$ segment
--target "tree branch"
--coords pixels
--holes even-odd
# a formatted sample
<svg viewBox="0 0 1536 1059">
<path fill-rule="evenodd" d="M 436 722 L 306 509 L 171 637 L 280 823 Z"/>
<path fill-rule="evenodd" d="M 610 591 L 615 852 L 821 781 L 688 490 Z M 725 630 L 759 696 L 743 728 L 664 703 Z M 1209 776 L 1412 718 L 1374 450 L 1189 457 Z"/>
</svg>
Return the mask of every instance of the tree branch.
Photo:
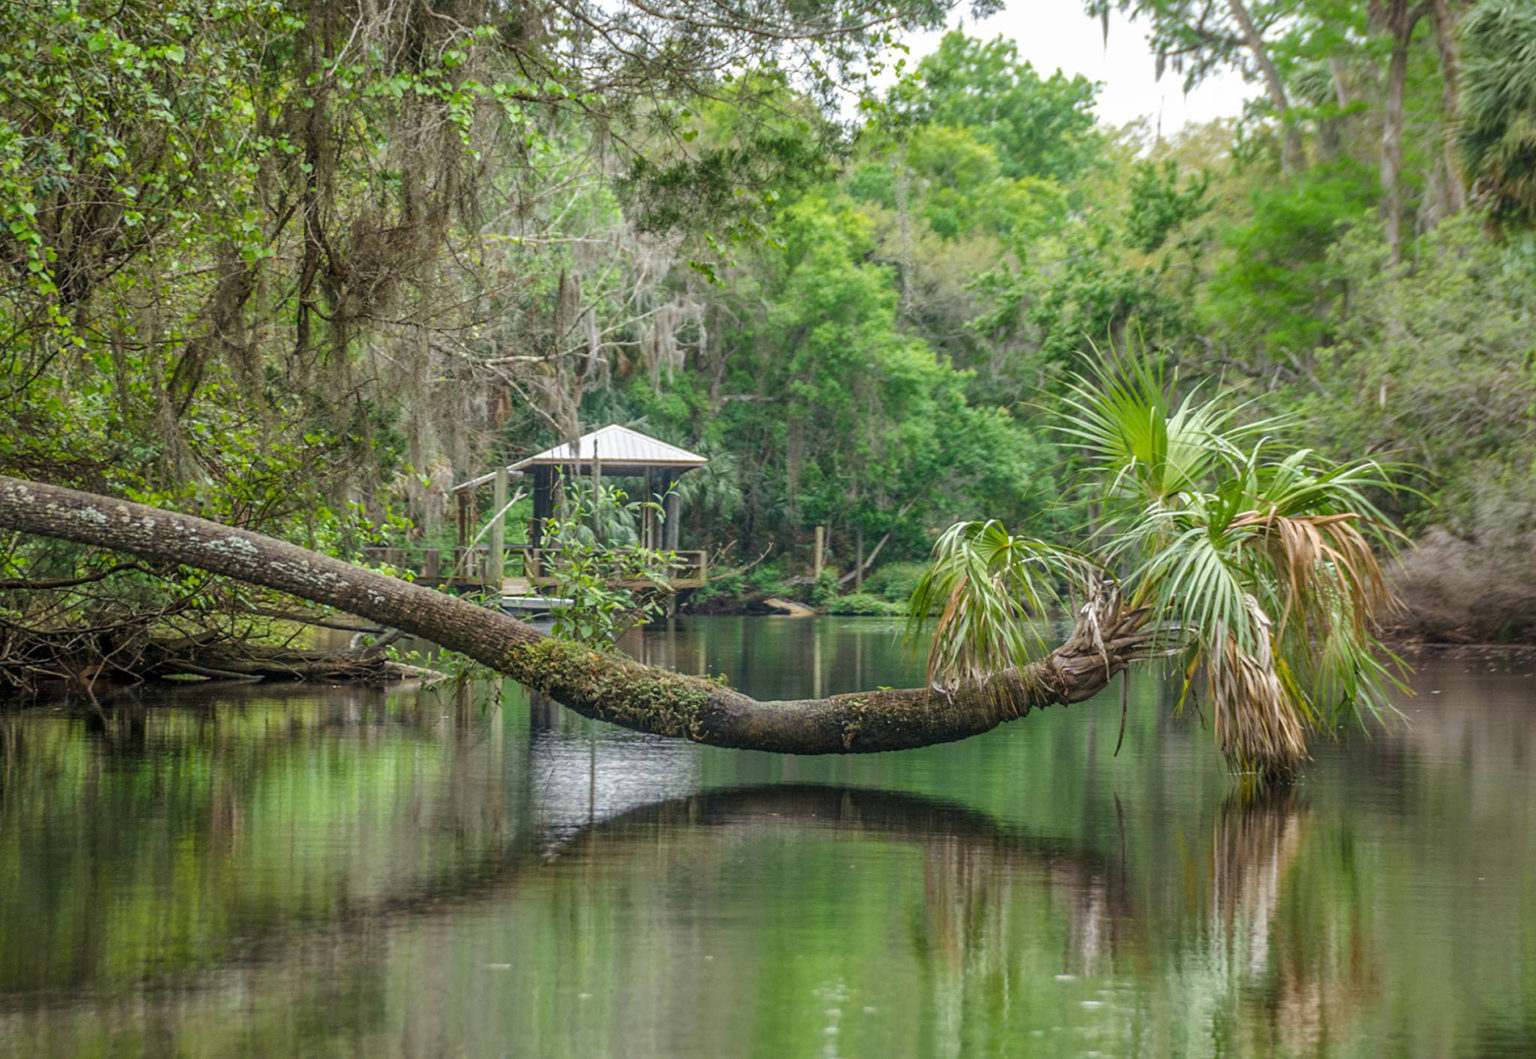
<svg viewBox="0 0 1536 1059">
<path fill-rule="evenodd" d="M 116 573 L 128 570 L 134 570 L 153 575 L 157 572 L 137 563 L 120 563 L 100 572 L 69 579 L 47 580 L 34 580 L 22 578 L 8 579 L 0 579 L 0 591 L 48 591 L 75 587 L 100 581 Z"/>
</svg>

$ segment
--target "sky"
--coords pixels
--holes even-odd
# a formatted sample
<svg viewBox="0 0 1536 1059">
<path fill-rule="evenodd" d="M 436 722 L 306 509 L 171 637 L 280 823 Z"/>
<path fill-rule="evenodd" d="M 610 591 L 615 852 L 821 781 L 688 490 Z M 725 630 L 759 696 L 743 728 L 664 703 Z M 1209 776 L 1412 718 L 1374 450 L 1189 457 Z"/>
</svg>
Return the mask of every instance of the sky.
<svg viewBox="0 0 1536 1059">
<path fill-rule="evenodd" d="M 1111 19 L 1107 47 L 1099 21 L 1084 14 L 1081 0 L 1010 0 L 1003 12 L 982 21 L 964 20 L 964 27 L 970 35 L 988 39 L 1001 35 L 1016 42 L 1020 55 L 1044 75 L 1058 68 L 1102 83 L 1098 105 L 1099 118 L 1110 125 L 1120 125 L 1145 116 L 1166 136 L 1186 125 L 1240 114 L 1245 99 L 1259 93 L 1259 86 L 1247 84 L 1237 72 L 1225 72 L 1210 78 L 1185 98 L 1180 74 L 1168 70 L 1160 82 L 1155 77 L 1155 58 L 1146 41 L 1145 28 L 1117 13 Z M 936 47 L 943 33 L 936 32 L 907 38 L 912 63 Z"/>
</svg>

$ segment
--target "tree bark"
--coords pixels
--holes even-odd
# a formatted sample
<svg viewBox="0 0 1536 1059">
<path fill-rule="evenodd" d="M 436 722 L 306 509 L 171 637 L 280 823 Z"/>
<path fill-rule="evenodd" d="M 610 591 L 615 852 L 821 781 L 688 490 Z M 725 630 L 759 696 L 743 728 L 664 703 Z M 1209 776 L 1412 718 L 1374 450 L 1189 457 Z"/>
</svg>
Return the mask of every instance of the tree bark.
<svg viewBox="0 0 1536 1059">
<path fill-rule="evenodd" d="M 1392 39 L 1385 98 L 1380 171 L 1383 219 L 1392 265 L 1400 264 L 1402 245 L 1402 208 L 1400 178 L 1403 150 L 1404 105 L 1409 51 L 1414 28 L 1428 9 L 1429 0 L 1410 8 L 1406 0 L 1387 0 L 1384 21 Z"/>
<path fill-rule="evenodd" d="M 952 689 L 877 690 L 808 700 L 762 702 L 709 680 L 642 665 L 626 657 L 552 638 L 509 616 L 436 591 L 407 583 L 273 538 L 191 516 L 75 490 L 0 476 L 0 527 L 117 550 L 154 561 L 192 566 L 346 611 L 461 652 L 588 717 L 645 732 L 717 746 L 798 754 L 855 753 L 908 749 L 967 738 L 1046 706 L 1080 702 L 1097 693 L 1146 647 L 1146 612 L 1108 604 L 1050 655 L 1030 665 Z"/>
<path fill-rule="evenodd" d="M 1301 163 L 1302 148 L 1299 131 L 1291 120 L 1289 99 L 1283 81 L 1257 25 L 1242 0 L 1227 0 L 1228 6 L 1259 69 L 1272 103 L 1279 114 L 1282 125 L 1282 170 L 1287 173 L 1293 173 Z"/>
<path fill-rule="evenodd" d="M 1402 246 L 1401 229 L 1402 214 L 1399 175 L 1402 153 L 1403 109 L 1407 64 L 1407 47 L 1405 42 L 1394 39 L 1389 66 L 1380 161 L 1380 184 L 1382 192 L 1382 211 L 1391 264 L 1400 263 Z"/>
<path fill-rule="evenodd" d="M 1458 42 L 1456 38 L 1457 20 L 1451 9 L 1450 0 L 1431 0 L 1431 11 L 1439 52 L 1442 80 L 1443 129 L 1442 134 L 1442 152 L 1446 183 L 1446 205 L 1449 213 L 1458 213 L 1465 209 L 1467 192 L 1462 175 L 1453 132 L 1459 109 L 1460 63 Z"/>
</svg>

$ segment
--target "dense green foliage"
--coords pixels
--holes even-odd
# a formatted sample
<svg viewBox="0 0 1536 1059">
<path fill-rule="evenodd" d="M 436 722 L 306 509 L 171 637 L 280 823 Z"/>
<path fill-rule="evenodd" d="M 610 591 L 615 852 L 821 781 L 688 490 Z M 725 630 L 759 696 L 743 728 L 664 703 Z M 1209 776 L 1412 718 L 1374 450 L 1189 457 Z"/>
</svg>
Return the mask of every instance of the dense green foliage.
<svg viewBox="0 0 1536 1059">
<path fill-rule="evenodd" d="M 1536 524 L 1530 322 L 1536 252 L 1530 240 L 1533 100 L 1519 4 L 1252 4 L 1200 5 L 1150 0 L 1085 6 L 1129 10 L 1188 81 L 1228 64 L 1249 74 L 1258 97 L 1242 119 L 1162 137 L 1095 122 L 1092 83 L 1032 69 L 1009 42 L 953 33 L 845 120 L 832 87 L 910 28 L 939 24 L 944 3 L 795 4 L 771 30 L 680 0 L 630 10 L 579 3 L 359 6 L 274 0 L 35 2 L 0 11 L 0 260 L 0 471 L 132 495 L 349 553 L 373 539 L 448 543 L 452 483 L 607 422 L 624 422 L 709 456 L 710 466 L 683 478 L 683 546 L 716 550 L 724 568 L 768 554 L 759 588 L 806 575 L 816 526 L 825 527 L 832 583 L 852 590 L 856 555 L 912 563 L 952 522 L 994 516 L 1037 537 L 1069 541 L 1089 522 L 1080 456 L 1047 431 L 1083 353 L 1163 348 L 1189 383 L 1214 374 L 1255 400 L 1252 416 L 1297 412 L 1303 437 L 1327 457 L 1391 454 L 1423 468 L 1419 491 L 1371 498 L 1413 528 L 1476 554 L 1521 538 Z M 4 577 L 65 577 L 106 563 L 72 549 L 30 544 L 6 549 Z"/>
</svg>

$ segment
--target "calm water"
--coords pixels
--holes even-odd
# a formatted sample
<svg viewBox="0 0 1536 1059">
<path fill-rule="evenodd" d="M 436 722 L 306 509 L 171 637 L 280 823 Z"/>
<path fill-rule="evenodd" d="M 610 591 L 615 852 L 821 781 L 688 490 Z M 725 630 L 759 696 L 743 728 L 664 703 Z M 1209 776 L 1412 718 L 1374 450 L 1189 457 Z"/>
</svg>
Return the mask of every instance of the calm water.
<svg viewBox="0 0 1536 1059">
<path fill-rule="evenodd" d="M 1426 662 L 1404 732 L 1322 747 L 1302 786 L 1280 798 L 1240 798 L 1195 718 L 1173 719 L 1154 680 L 1136 681 L 1124 748 L 1113 758 L 1119 697 L 1032 717 L 981 739 L 905 754 L 853 759 L 792 759 L 679 745 L 590 724 L 504 685 L 467 694 L 268 689 L 162 693 L 127 703 L 107 721 L 47 709 L 0 715 L 0 1053 L 57 1054 L 829 1056 L 1137 1054 L 1536 1055 L 1536 679 L 1519 663 Z M 629 645 L 644 658 L 693 672 L 722 673 L 758 696 L 795 696 L 914 681 L 920 670 L 879 620 L 703 619 L 649 632 Z"/>
</svg>

